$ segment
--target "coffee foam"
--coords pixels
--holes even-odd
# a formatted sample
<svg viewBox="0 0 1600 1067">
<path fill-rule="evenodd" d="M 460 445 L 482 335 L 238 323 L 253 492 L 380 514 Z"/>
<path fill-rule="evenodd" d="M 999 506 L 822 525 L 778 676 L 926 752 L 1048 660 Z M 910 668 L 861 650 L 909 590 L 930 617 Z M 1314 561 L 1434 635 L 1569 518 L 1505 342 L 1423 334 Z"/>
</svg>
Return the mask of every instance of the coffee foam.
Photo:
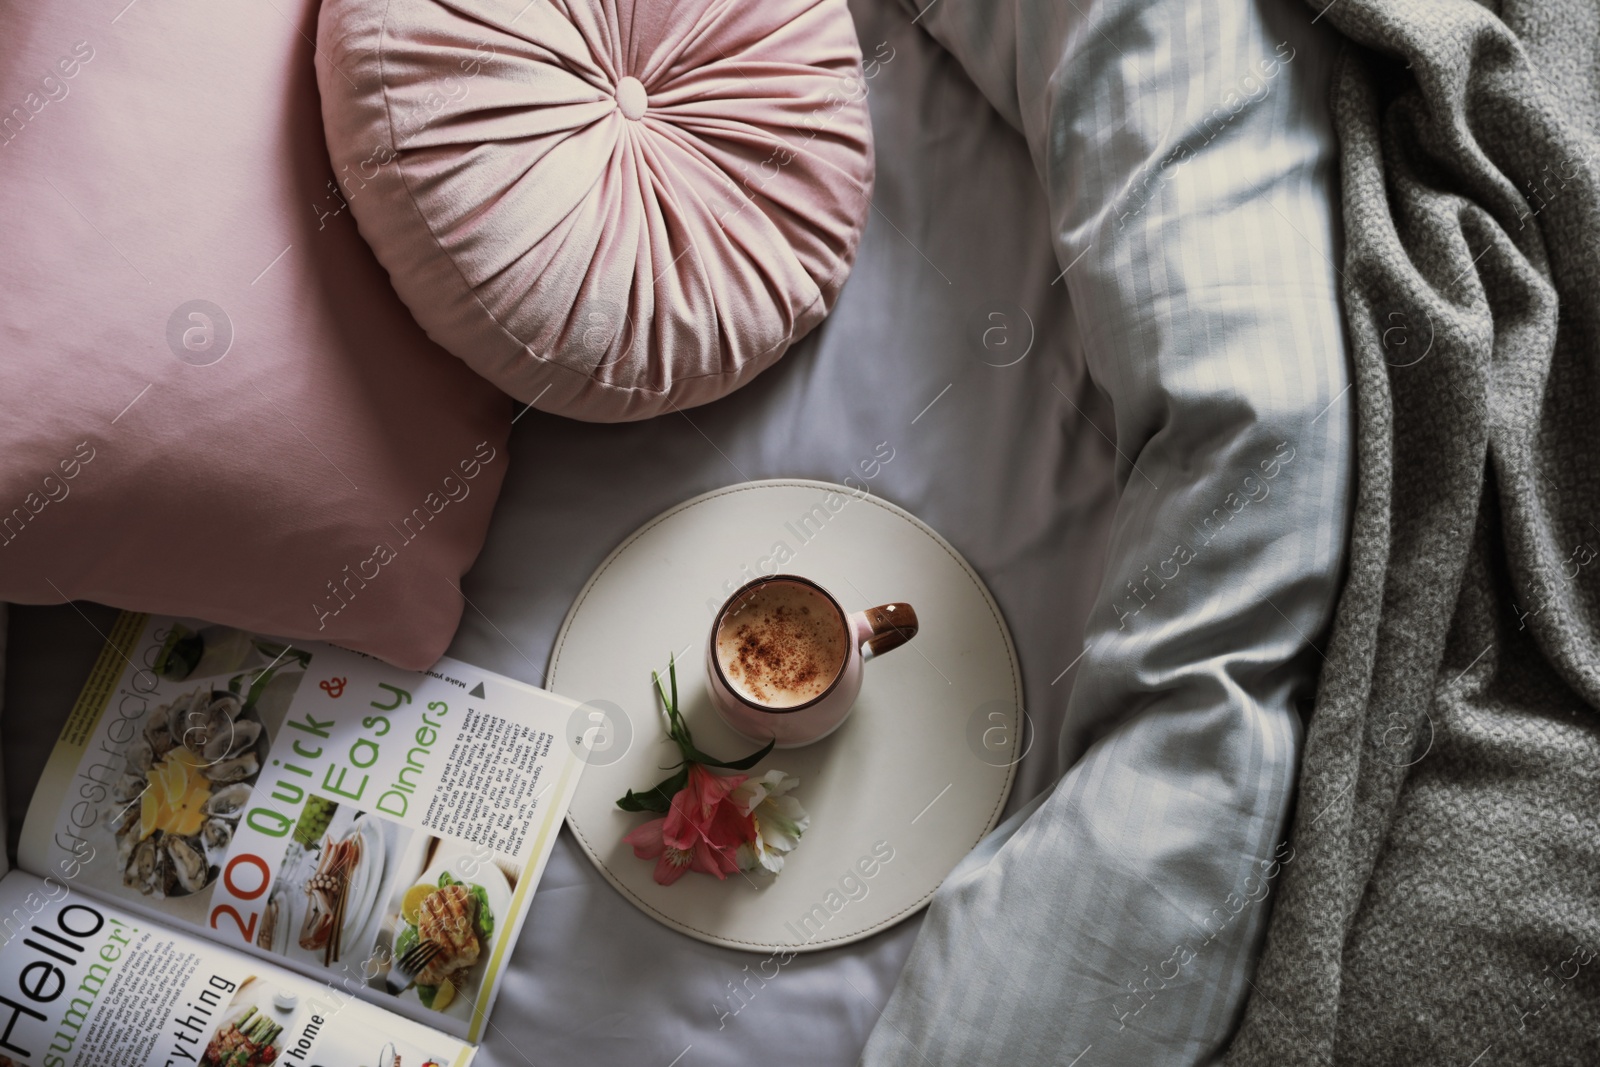
<svg viewBox="0 0 1600 1067">
<path fill-rule="evenodd" d="M 825 693 L 844 664 L 847 647 L 847 624 L 828 597 L 802 583 L 778 581 L 760 585 L 731 606 L 719 624 L 715 639 L 717 660 L 728 683 L 744 698 L 770 708 L 790 708 L 806 703 Z"/>
</svg>

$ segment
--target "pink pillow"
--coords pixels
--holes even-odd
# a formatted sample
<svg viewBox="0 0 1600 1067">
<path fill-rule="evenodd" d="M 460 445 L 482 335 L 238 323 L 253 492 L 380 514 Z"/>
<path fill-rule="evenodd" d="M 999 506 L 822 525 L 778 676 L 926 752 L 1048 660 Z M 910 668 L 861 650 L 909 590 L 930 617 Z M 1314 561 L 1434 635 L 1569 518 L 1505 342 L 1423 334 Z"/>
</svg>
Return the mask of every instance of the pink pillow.
<svg viewBox="0 0 1600 1067">
<path fill-rule="evenodd" d="M 504 472 L 511 403 L 421 334 L 332 190 L 312 66 L 316 0 L 226 5 L 200 0 L 55 0 L 0 6 L 0 217 L 6 221 L 0 292 L 0 599 L 37 604 L 81 597 L 121 607 L 196 617 L 284 636 L 328 639 L 414 669 L 432 663 L 451 640 L 463 606 L 456 582 L 478 553 Z"/>
<path fill-rule="evenodd" d="M 826 316 L 846 277 L 869 209 L 873 161 L 860 51 L 845 0 L 619 0 L 605 4 L 541 0 L 469 5 L 447 0 L 325 0 L 319 24 L 317 66 L 328 143 L 344 197 L 397 290 L 431 336 L 518 399 L 549 411 L 598 422 L 638 419 L 716 399 L 750 380 Z"/>
</svg>

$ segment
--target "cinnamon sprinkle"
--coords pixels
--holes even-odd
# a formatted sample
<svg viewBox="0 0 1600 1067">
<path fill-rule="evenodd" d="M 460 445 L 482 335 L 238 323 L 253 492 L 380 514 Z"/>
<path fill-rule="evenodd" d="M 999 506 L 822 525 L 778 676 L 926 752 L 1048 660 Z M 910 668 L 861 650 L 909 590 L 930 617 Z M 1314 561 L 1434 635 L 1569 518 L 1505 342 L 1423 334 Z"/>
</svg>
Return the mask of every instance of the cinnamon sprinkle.
<svg viewBox="0 0 1600 1067">
<path fill-rule="evenodd" d="M 797 698 L 791 703 L 804 703 L 824 691 L 840 667 L 843 639 L 813 617 L 809 605 L 799 605 L 797 609 L 780 603 L 758 605 L 750 621 L 739 621 L 730 635 L 735 641 L 720 640 L 724 669 L 732 680 L 737 680 L 752 699 L 778 707 L 788 703 L 783 697 Z"/>
</svg>

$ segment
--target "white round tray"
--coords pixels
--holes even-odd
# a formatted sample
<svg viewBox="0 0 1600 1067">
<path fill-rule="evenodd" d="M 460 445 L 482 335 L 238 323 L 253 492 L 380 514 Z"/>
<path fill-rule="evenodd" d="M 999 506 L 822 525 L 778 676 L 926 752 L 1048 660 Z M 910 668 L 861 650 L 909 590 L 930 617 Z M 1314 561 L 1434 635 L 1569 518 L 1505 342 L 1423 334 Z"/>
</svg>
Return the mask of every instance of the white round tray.
<svg viewBox="0 0 1600 1067">
<path fill-rule="evenodd" d="M 547 677 L 550 689 L 589 705 L 568 732 L 575 748 L 587 729 L 588 760 L 567 823 L 599 870 L 625 897 L 653 918 L 704 942 L 753 951 L 804 951 L 835 947 L 889 927 L 922 907 L 952 868 L 997 822 L 1022 751 L 1022 687 L 1011 639 L 998 608 L 973 570 L 939 535 L 912 515 L 877 498 L 824 482 L 783 480 L 745 483 L 690 499 L 644 524 L 606 558 L 574 601 L 557 638 Z M 800 574 L 825 585 L 851 610 L 902 600 L 915 607 L 922 629 L 911 643 L 870 662 L 855 712 L 834 735 L 804 748 L 773 751 L 751 774 L 776 767 L 802 780 L 795 794 L 811 814 L 811 826 L 779 876 L 733 874 L 725 882 L 691 871 L 670 887 L 653 882 L 654 862 L 635 858 L 622 836 L 654 815 L 618 810 L 616 798 L 659 782 L 679 756 L 665 734 L 649 674 L 677 655 L 680 704 L 702 752 L 731 761 L 755 750 L 716 718 L 705 686 L 704 653 L 713 614 L 732 590 L 763 571 Z"/>
</svg>

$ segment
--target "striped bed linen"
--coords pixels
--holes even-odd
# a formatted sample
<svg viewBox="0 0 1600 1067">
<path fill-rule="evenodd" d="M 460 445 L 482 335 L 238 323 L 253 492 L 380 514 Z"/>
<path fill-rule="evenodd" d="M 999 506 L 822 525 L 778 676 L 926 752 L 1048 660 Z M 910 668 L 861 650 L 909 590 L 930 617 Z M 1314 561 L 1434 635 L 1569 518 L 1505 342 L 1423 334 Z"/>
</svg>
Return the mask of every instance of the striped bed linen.
<svg viewBox="0 0 1600 1067">
<path fill-rule="evenodd" d="M 1107 568 L 1081 649 L 1061 649 L 1073 690 L 1060 740 L 1063 778 L 989 837 L 943 884 L 860 1062 L 869 1066 L 1195 1064 L 1218 1060 L 1243 1008 L 1277 876 L 1295 857 L 1285 835 L 1301 737 L 1301 717 L 1322 661 L 1319 647 L 1335 603 L 1353 501 L 1352 396 L 1336 291 L 1335 144 L 1324 100 L 1334 45 L 1303 6 L 1237 0 L 916 0 L 916 23 L 951 51 L 1001 114 L 1023 133 L 1048 196 L 1063 297 L 1073 303 L 1091 376 L 1113 401 L 1120 493 Z"/>
</svg>

